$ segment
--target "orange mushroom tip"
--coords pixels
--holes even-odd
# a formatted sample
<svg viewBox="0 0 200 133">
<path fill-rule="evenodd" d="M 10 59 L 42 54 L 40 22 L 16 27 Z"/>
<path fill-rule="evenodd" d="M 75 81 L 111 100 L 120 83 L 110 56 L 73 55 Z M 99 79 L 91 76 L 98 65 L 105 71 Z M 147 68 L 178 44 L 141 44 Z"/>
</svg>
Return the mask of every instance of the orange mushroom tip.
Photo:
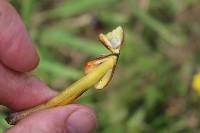
<svg viewBox="0 0 200 133">
<path fill-rule="evenodd" d="M 52 108 L 57 106 L 61 106 L 72 103 L 75 100 L 90 88 L 90 87 L 95 86 L 96 89 L 103 89 L 111 80 L 113 76 L 119 56 L 120 52 L 120 49 L 123 43 L 124 37 L 124 32 L 121 26 L 119 26 L 111 32 L 110 32 L 106 34 L 101 34 L 99 35 L 99 39 L 102 43 L 111 53 L 106 55 L 102 55 L 92 60 L 88 61 L 85 65 L 84 69 L 85 75 L 80 79 L 65 89 L 59 94 L 48 101 L 42 104 L 36 106 L 30 109 L 19 112 L 13 113 L 7 117 L 6 121 L 10 124 L 15 124 L 22 119 L 27 116 L 37 111 Z"/>
</svg>

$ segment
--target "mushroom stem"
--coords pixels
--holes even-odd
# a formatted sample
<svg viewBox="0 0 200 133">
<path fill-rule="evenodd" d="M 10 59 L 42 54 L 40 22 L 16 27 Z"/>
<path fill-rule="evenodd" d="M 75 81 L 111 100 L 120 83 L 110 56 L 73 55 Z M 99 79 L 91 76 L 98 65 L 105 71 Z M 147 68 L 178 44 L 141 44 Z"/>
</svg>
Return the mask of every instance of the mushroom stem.
<svg viewBox="0 0 200 133">
<path fill-rule="evenodd" d="M 59 94 L 48 101 L 47 102 L 40 105 L 34 107 L 30 109 L 19 112 L 13 113 L 6 118 L 7 122 L 12 125 L 16 124 L 18 121 L 26 117 L 32 113 L 42 110 L 47 109 L 58 106 L 62 106 L 71 103 L 77 98 L 90 88 L 92 86 L 96 84 L 107 72 L 109 70 L 115 65 L 116 61 L 115 55 L 111 56 L 110 56 L 103 62 L 86 75 L 68 87 Z"/>
</svg>

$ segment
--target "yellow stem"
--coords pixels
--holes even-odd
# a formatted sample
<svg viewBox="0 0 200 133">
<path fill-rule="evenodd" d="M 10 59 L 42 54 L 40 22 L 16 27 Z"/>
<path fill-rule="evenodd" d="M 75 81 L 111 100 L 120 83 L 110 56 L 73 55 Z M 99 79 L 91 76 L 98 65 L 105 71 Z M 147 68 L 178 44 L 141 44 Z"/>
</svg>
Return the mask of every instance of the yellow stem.
<svg viewBox="0 0 200 133">
<path fill-rule="evenodd" d="M 59 106 L 65 105 L 71 103 L 78 97 L 83 93 L 89 89 L 87 88 L 89 88 L 98 82 L 106 73 L 109 70 L 113 67 L 116 62 L 116 57 L 114 56 L 109 56 L 103 63 L 98 66 L 93 70 L 79 80 L 74 83 L 70 86 L 68 87 L 58 95 L 54 97 L 45 103 L 34 107 L 30 109 L 23 111 L 11 114 L 12 115 L 8 116 L 7 120 L 9 124 L 14 124 L 25 117 L 36 111 L 38 111 L 54 107 Z"/>
</svg>

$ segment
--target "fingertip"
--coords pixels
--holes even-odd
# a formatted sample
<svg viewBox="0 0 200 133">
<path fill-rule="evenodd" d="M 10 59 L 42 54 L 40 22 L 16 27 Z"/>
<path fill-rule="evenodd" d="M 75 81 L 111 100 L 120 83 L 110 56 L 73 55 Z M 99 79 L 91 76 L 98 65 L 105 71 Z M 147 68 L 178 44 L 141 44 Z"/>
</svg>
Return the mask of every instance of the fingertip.
<svg viewBox="0 0 200 133">
<path fill-rule="evenodd" d="M 36 132 L 44 133 L 48 132 L 49 133 L 89 133 L 96 128 L 96 119 L 95 112 L 91 109 L 85 106 L 76 104 L 72 104 L 70 105 L 64 106 L 37 112 L 31 115 L 17 123 L 17 125 L 9 129 L 6 133 L 23 133 L 27 132 L 31 133 Z"/>
<path fill-rule="evenodd" d="M 82 108 L 81 108 L 75 111 L 70 115 L 66 121 L 66 125 L 68 133 L 91 133 L 96 127 L 96 119 L 95 112 L 92 110 L 88 108 L 84 107 Z"/>
<path fill-rule="evenodd" d="M 1 104 L 8 107 L 13 110 L 17 111 L 25 109 L 30 108 L 37 105 L 45 102 L 52 97 L 58 94 L 57 93 L 55 90 L 54 90 L 48 87 L 46 84 L 36 77 L 28 74 L 22 74 L 17 72 L 13 72 L 3 65 L 0 64 L 0 75 L 4 75 L 2 76 L 4 77 L 0 78 L 0 86 L 1 84 L 0 91 L 0 104 Z"/>
<path fill-rule="evenodd" d="M 28 34 L 24 25 L 20 17 L 17 13 L 15 9 L 6 1 L 2 0 L 0 0 L 0 30 L 1 28 L 0 37 L 0 59 L 3 64 L 13 70 L 21 72 L 26 72 L 31 70 L 35 68 L 39 62 L 39 58 L 35 49 L 33 46 L 31 39 Z"/>
<path fill-rule="evenodd" d="M 33 44 L 27 44 L 27 47 L 30 47 L 30 48 L 22 48 L 20 51 L 20 47 L 16 49 L 15 48 L 13 49 L 11 48 L 4 53 L 1 57 L 1 60 L 4 65 L 13 70 L 19 72 L 29 72 L 34 69 L 36 68 L 39 63 L 39 57 L 35 49 L 33 48 L 31 48 L 32 47 L 31 45 Z M 19 53 L 17 52 L 15 51 L 19 51 Z M 16 45 L 15 45 L 16 47 L 18 46 Z"/>
</svg>

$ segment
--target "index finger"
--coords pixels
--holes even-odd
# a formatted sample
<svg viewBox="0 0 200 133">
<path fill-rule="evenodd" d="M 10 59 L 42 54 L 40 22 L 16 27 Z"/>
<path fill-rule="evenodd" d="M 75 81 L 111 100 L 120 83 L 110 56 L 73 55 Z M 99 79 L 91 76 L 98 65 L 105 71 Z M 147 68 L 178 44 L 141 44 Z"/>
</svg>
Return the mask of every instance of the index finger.
<svg viewBox="0 0 200 133">
<path fill-rule="evenodd" d="M 0 62 L 2 63 L 11 69 L 16 71 L 23 72 L 29 71 L 36 67 L 38 63 L 39 59 L 36 51 L 33 47 L 30 39 L 27 33 L 24 25 L 16 11 L 8 2 L 4 0 L 0 0 Z"/>
</svg>

